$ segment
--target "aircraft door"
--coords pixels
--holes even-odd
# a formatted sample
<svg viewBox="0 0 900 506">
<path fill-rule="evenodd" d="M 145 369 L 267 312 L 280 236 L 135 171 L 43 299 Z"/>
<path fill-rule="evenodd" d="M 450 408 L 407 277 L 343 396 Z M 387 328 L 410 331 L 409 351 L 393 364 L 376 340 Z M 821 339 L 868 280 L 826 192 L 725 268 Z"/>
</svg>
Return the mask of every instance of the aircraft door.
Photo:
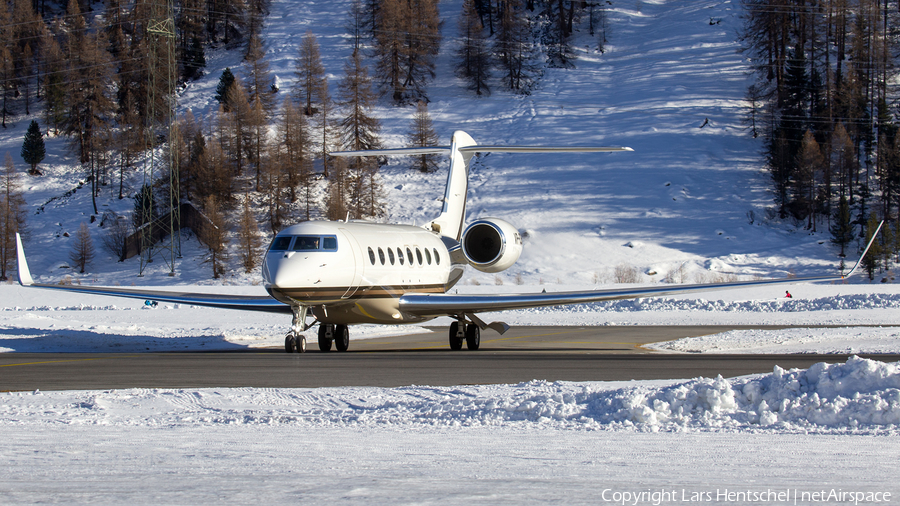
<svg viewBox="0 0 900 506">
<path fill-rule="evenodd" d="M 350 250 L 350 254 L 344 257 L 342 257 L 353 263 L 347 267 L 351 267 L 353 272 L 353 278 L 346 292 L 341 298 L 346 299 L 355 294 L 361 282 L 363 275 L 363 271 L 366 265 L 363 258 L 361 248 L 353 236 L 345 229 L 342 228 L 338 230 L 341 234 L 341 242 Z"/>
</svg>

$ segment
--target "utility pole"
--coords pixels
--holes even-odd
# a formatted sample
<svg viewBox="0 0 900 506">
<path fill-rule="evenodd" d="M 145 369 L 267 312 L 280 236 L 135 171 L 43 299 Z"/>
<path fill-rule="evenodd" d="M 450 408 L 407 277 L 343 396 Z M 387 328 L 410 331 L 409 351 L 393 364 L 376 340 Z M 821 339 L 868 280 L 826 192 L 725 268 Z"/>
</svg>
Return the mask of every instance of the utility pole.
<svg viewBox="0 0 900 506">
<path fill-rule="evenodd" d="M 175 29 L 173 0 L 152 0 L 151 13 L 147 28 L 149 44 L 148 67 L 148 113 L 146 129 L 147 146 L 150 150 L 144 169 L 144 184 L 153 189 L 158 182 L 164 179 L 156 174 L 168 167 L 168 198 L 159 218 L 153 219 L 154 196 L 143 200 L 143 225 L 141 236 L 141 263 L 139 276 L 143 276 L 145 269 L 153 260 L 153 249 L 156 229 L 168 230 L 169 243 L 157 250 L 170 268 L 169 276 L 175 276 L 175 259 L 181 257 L 180 230 L 180 198 L 178 156 L 178 134 L 176 116 L 176 103 L 177 67 L 175 49 Z"/>
</svg>

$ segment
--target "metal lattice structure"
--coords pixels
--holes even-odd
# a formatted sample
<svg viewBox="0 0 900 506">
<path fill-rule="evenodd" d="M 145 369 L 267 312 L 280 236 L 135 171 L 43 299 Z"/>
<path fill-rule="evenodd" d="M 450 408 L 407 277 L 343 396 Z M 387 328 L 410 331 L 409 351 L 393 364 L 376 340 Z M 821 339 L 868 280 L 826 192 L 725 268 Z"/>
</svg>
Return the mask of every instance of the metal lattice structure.
<svg viewBox="0 0 900 506">
<path fill-rule="evenodd" d="M 174 11 L 173 0 L 152 0 L 150 18 L 147 27 L 147 36 L 149 43 L 148 66 L 148 109 L 146 129 L 147 146 L 150 150 L 144 168 L 144 186 L 152 189 L 148 198 L 142 198 L 141 262 L 139 275 L 143 276 L 146 266 L 153 262 L 154 255 L 162 257 L 170 268 L 169 276 L 175 276 L 175 260 L 181 257 L 180 230 L 180 199 L 178 155 L 178 134 L 176 116 L 176 105 L 177 65 L 176 60 Z M 156 197 L 157 193 L 168 194 L 167 202 L 161 202 L 159 218 L 155 216 Z M 154 248 L 159 235 L 166 235 L 169 241 Z M 161 186 L 168 186 L 168 191 L 155 191 Z M 168 181 L 164 180 L 167 172 Z"/>
</svg>

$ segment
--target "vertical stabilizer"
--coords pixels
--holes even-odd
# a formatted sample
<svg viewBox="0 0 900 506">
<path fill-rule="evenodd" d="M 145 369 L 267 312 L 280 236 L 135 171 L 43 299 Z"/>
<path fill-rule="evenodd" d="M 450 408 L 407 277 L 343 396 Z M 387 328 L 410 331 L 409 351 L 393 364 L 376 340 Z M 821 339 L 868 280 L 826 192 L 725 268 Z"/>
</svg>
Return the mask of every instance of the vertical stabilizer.
<svg viewBox="0 0 900 506">
<path fill-rule="evenodd" d="M 476 143 L 473 138 L 463 131 L 458 130 L 453 133 L 450 150 L 451 163 L 447 181 L 441 214 L 431 222 L 431 228 L 442 235 L 460 241 L 465 215 L 468 180 L 469 164 L 474 152 L 470 151 L 460 152 L 460 148 L 475 146 Z"/>
</svg>

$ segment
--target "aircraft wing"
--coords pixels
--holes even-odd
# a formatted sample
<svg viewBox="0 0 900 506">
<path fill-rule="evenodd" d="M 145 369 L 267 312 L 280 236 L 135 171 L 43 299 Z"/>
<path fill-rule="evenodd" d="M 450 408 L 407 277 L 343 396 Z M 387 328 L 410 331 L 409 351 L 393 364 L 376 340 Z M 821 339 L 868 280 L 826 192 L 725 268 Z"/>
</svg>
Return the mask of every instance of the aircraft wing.
<svg viewBox="0 0 900 506">
<path fill-rule="evenodd" d="M 532 308 L 550 306 L 673 295 L 695 292 L 702 292 L 742 287 L 820 281 L 832 281 L 844 279 L 839 276 L 822 276 L 818 277 L 792 278 L 705 284 L 673 285 L 588 291 L 523 294 L 484 294 L 468 295 L 446 294 L 406 294 L 400 297 L 400 310 L 417 316 L 430 317 Z"/>
<path fill-rule="evenodd" d="M 846 276 L 827 275 L 811 277 L 759 280 L 704 284 L 674 285 L 588 291 L 526 294 L 495 294 L 473 295 L 443 294 L 406 294 L 400 297 L 400 310 L 416 316 L 429 317 L 466 315 L 470 317 L 475 313 L 510 310 L 614 300 L 642 298 L 745 287 L 806 282 L 837 281 L 852 276 L 858 269 L 883 225 L 883 220 L 872 236 L 857 262 Z M 505 330 L 499 330 L 504 324 L 497 322 L 498 330 L 502 334 Z"/>
<path fill-rule="evenodd" d="M 229 309 L 235 309 L 279 313 L 291 313 L 291 307 L 269 296 L 235 295 L 203 293 L 147 290 L 143 289 L 110 287 L 94 287 L 79 285 L 64 285 L 35 283 L 29 270 L 20 238 L 17 233 L 17 244 L 18 278 L 20 285 L 95 295 L 105 295 L 172 303 Z"/>
</svg>

